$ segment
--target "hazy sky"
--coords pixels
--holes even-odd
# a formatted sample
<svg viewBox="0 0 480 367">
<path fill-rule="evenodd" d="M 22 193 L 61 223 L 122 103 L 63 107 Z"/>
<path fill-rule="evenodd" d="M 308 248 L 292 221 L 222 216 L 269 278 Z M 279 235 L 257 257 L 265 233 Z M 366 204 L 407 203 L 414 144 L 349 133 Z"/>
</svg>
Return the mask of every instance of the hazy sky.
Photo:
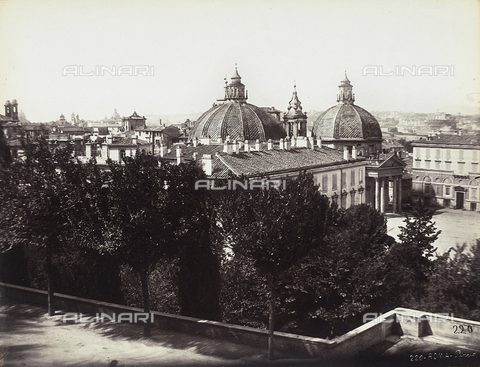
<svg viewBox="0 0 480 367">
<path fill-rule="evenodd" d="M 252 1 L 200 0 L 190 1 L 138 0 L 134 1 L 0 0 L 0 102 L 16 99 L 29 120 L 34 122 L 57 120 L 62 112 L 69 121 L 72 112 L 86 119 L 100 119 L 117 109 L 122 116 L 130 115 L 134 109 L 141 115 L 204 112 L 218 98 L 223 96 L 224 77 L 233 75 L 235 64 L 249 93 L 249 102 L 258 106 L 271 106 L 286 110 L 296 80 L 299 97 L 305 110 L 323 110 L 335 105 L 338 86 L 345 69 L 353 85 L 357 104 L 368 110 L 392 110 L 421 112 L 480 113 L 480 9 L 478 0 L 342 0 Z M 88 76 L 61 75 L 65 67 L 74 65 L 85 73 L 94 71 L 96 66 L 119 67 L 127 65 L 149 66 L 154 75 Z M 395 72 L 395 66 L 405 66 L 411 69 L 423 66 L 448 66 L 447 75 L 428 75 L 429 70 L 424 68 L 423 75 L 404 75 L 382 76 L 373 74 Z M 365 67 L 371 67 L 365 76 Z"/>
</svg>

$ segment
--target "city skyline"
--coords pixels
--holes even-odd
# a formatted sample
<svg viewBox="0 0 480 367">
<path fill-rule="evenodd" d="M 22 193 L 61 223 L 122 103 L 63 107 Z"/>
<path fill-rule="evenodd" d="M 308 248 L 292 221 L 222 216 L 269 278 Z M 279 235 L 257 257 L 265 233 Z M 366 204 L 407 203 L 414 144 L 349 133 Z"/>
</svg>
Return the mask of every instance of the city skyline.
<svg viewBox="0 0 480 367">
<path fill-rule="evenodd" d="M 55 121 L 62 112 L 68 120 L 72 112 L 87 120 L 97 120 L 110 115 L 116 107 L 121 115 L 128 116 L 135 110 L 142 115 L 165 115 L 199 113 L 208 110 L 215 100 L 223 97 L 224 77 L 230 80 L 236 65 L 249 94 L 248 103 L 286 110 L 295 82 L 304 111 L 322 111 L 336 104 L 338 86 L 346 71 L 356 97 L 356 104 L 370 111 L 410 111 L 420 113 L 446 112 L 453 114 L 480 114 L 479 71 L 480 58 L 479 3 L 472 0 L 357 2 L 348 0 L 311 2 L 235 1 L 158 1 L 144 0 L 134 3 L 126 1 L 18 1 L 0 2 L 0 38 L 1 82 L 0 95 L 3 101 L 17 99 L 20 108 L 31 122 Z M 99 71 L 102 66 L 108 68 L 102 75 Z M 408 69 L 401 73 L 402 66 Z"/>
</svg>

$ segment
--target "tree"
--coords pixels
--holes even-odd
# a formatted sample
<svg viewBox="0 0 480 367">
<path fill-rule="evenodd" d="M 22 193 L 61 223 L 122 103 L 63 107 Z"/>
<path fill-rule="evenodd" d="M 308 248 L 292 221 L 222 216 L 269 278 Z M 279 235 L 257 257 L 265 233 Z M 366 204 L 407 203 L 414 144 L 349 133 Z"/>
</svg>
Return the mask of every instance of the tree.
<svg viewBox="0 0 480 367">
<path fill-rule="evenodd" d="M 398 289 L 403 289 L 400 294 L 410 293 L 410 296 L 419 302 L 434 266 L 433 257 L 436 249 L 433 245 L 442 231 L 436 229 L 435 224 L 432 220 L 434 211 L 426 208 L 419 207 L 414 209 L 412 217 L 407 215 L 404 221 L 405 226 L 400 227 L 399 242 L 391 248 L 390 255 L 388 260 L 395 270 L 391 275 L 390 281 L 395 282 L 401 282 Z"/>
<path fill-rule="evenodd" d="M 269 289 L 270 297 L 268 343 L 268 356 L 271 361 L 274 356 L 274 321 L 277 298 L 276 293 L 278 285 L 282 275 L 302 258 L 308 254 L 311 249 L 322 245 L 325 226 L 324 222 L 329 205 L 328 199 L 320 194 L 311 174 L 302 173 L 296 180 L 288 179 L 285 190 L 276 189 L 264 190 L 260 189 L 240 191 L 232 191 L 228 198 L 230 205 L 225 205 L 222 211 L 223 217 L 222 224 L 227 232 L 226 236 L 229 240 L 233 252 L 251 260 L 255 268 L 264 279 Z"/>
<path fill-rule="evenodd" d="M 8 148 L 7 140 L 4 134 L 3 130 L 0 124 L 0 167 L 1 169 L 5 169 L 11 164 L 12 160 L 12 159 L 9 147 Z"/>
<path fill-rule="evenodd" d="M 405 138 L 402 138 L 398 139 L 398 142 L 404 146 L 405 150 L 409 153 L 413 153 L 413 148 L 412 143 L 411 141 L 407 141 Z"/>
<path fill-rule="evenodd" d="M 135 157 L 125 159 L 124 164 L 109 162 L 109 171 L 101 172 L 94 167 L 85 188 L 87 200 L 84 204 L 83 222 L 78 228 L 77 236 L 81 244 L 88 246 L 92 245 L 101 253 L 114 254 L 124 263 L 129 265 L 141 280 L 144 313 L 150 313 L 149 284 L 149 276 L 155 268 L 160 259 L 172 256 L 175 251 L 173 238 L 175 229 L 174 204 L 170 199 L 167 190 L 170 184 L 170 166 L 166 164 L 159 165 L 159 160 L 152 155 L 137 151 Z M 147 321 L 144 326 L 144 332 L 145 336 L 150 336 L 150 326 Z"/>
<path fill-rule="evenodd" d="M 477 239 L 476 244 L 471 245 L 469 249 L 466 243 L 451 248 L 443 254 L 437 257 L 433 262 L 433 269 L 429 278 L 429 284 L 419 303 L 412 306 L 433 312 L 454 314 L 457 317 L 480 321 L 480 296 L 478 291 L 480 287 L 480 240 Z"/>
<path fill-rule="evenodd" d="M 175 203 L 175 217 L 179 219 L 175 236 L 179 253 L 179 266 L 178 287 L 180 308 L 183 315 L 214 320 L 221 320 L 221 311 L 219 302 L 221 285 L 220 284 L 220 266 L 221 246 L 215 244 L 214 240 L 216 225 L 216 196 L 209 190 L 195 190 L 195 181 L 207 178 L 202 169 L 193 162 L 172 167 L 172 184 L 169 190 L 172 199 Z"/>
<path fill-rule="evenodd" d="M 354 328 L 360 323 L 359 316 L 368 309 L 377 307 L 383 298 L 385 284 L 384 280 L 386 269 L 384 262 L 388 249 L 394 241 L 387 233 L 386 219 L 380 212 L 365 204 L 345 209 L 340 209 L 329 222 L 324 246 L 315 249 L 292 269 L 290 275 L 294 284 L 285 291 L 285 314 L 292 315 L 288 331 L 299 331 L 305 334 L 320 337 L 334 337 Z"/>
<path fill-rule="evenodd" d="M 48 293 L 48 312 L 50 316 L 54 315 L 53 301 L 54 283 L 54 274 L 52 262 L 53 252 L 66 244 L 72 229 L 72 224 L 69 220 L 68 212 L 72 206 L 72 195 L 78 182 L 78 167 L 75 163 L 70 146 L 64 147 L 49 143 L 43 136 L 31 141 L 27 140 L 22 142 L 25 153 L 24 159 L 15 161 L 2 176 L 2 205 L 0 233 L 3 252 L 11 247 L 27 244 L 38 249 L 44 260 L 47 275 Z"/>
</svg>

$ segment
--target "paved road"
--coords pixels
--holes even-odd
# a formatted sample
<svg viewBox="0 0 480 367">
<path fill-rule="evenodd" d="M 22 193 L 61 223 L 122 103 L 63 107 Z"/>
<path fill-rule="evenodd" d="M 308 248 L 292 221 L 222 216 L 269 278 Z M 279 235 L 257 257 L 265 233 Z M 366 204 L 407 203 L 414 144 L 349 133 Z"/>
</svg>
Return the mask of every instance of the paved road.
<svg viewBox="0 0 480 367">
<path fill-rule="evenodd" d="M 475 239 L 480 238 L 480 213 L 476 212 L 448 209 L 441 209 L 436 212 L 433 219 L 437 228 L 443 231 L 434 245 L 438 248 L 436 253 L 441 254 L 457 244 L 462 244 L 465 242 L 471 244 L 475 243 Z M 404 226 L 404 222 L 405 217 L 400 215 L 387 214 L 387 222 L 388 234 L 396 238 L 400 231 L 399 227 Z"/>
<path fill-rule="evenodd" d="M 192 335 L 156 329 L 152 329 L 152 338 L 142 338 L 142 326 L 134 324 L 120 324 L 111 322 L 101 323 L 66 324 L 62 322 L 62 313 L 58 311 L 54 317 L 48 317 L 45 308 L 23 304 L 14 304 L 0 297 L 0 366 L 29 366 L 33 367 L 48 366 L 101 366 L 108 367 L 145 366 L 256 366 L 280 365 L 299 366 L 316 364 L 314 360 L 299 360 L 277 352 L 278 361 L 268 362 L 266 348 L 255 348 L 244 345 Z"/>
</svg>

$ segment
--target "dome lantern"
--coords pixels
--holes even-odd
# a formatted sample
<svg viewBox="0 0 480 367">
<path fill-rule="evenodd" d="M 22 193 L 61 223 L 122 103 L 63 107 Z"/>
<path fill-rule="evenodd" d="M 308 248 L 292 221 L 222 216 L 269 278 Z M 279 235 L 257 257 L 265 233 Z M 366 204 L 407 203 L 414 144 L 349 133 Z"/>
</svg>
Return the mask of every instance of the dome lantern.
<svg viewBox="0 0 480 367">
<path fill-rule="evenodd" d="M 339 93 L 337 96 L 337 102 L 340 103 L 349 104 L 353 104 L 355 100 L 355 95 L 352 93 L 353 85 L 351 85 L 350 81 L 347 76 L 346 72 L 345 70 L 345 75 L 343 80 L 340 82 L 339 89 Z"/>
<path fill-rule="evenodd" d="M 225 101 L 231 101 L 246 102 L 247 98 L 245 89 L 245 85 L 241 83 L 241 78 L 238 73 L 237 66 L 235 66 L 235 71 L 231 79 L 231 83 L 225 86 Z"/>
</svg>

